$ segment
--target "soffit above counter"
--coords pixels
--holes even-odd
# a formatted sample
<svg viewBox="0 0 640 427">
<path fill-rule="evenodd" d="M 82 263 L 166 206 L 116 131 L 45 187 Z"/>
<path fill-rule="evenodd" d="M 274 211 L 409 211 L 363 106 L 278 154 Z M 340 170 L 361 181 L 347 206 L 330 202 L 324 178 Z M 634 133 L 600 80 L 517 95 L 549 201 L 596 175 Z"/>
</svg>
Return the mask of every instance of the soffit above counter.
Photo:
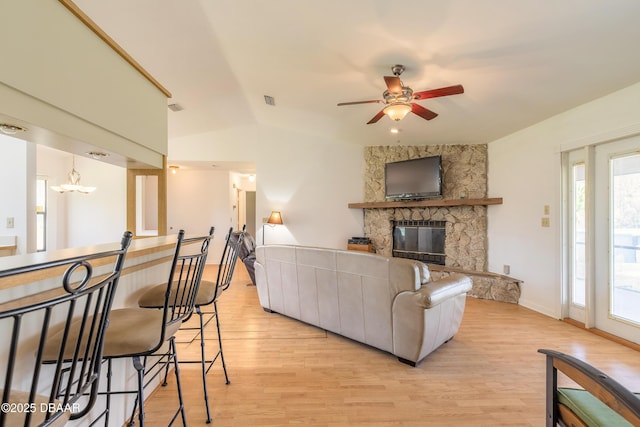
<svg viewBox="0 0 640 427">
<path fill-rule="evenodd" d="M 4 12 L 13 18 L 0 27 L 0 47 L 7 59 L 0 69 L 0 116 L 29 130 L 15 137 L 81 155 L 96 149 L 110 154 L 105 161 L 125 167 L 162 168 L 162 158 L 168 154 L 167 118 L 167 98 L 171 94 L 145 71 L 114 42 L 108 43 L 109 37 L 96 27 L 89 27 L 87 21 L 79 19 L 81 13 L 69 0 L 22 0 L 8 3 Z"/>
</svg>

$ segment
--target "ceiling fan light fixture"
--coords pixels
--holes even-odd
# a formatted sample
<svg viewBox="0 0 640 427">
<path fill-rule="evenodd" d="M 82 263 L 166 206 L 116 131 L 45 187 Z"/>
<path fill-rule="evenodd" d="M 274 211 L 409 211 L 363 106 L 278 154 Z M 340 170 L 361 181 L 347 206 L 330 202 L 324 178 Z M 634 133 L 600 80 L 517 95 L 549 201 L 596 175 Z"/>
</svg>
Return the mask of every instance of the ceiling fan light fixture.
<svg viewBox="0 0 640 427">
<path fill-rule="evenodd" d="M 399 121 L 403 119 L 408 113 L 412 111 L 412 107 L 409 103 L 403 102 L 400 102 L 389 105 L 384 108 L 383 112 L 391 119 L 395 121 Z"/>
</svg>

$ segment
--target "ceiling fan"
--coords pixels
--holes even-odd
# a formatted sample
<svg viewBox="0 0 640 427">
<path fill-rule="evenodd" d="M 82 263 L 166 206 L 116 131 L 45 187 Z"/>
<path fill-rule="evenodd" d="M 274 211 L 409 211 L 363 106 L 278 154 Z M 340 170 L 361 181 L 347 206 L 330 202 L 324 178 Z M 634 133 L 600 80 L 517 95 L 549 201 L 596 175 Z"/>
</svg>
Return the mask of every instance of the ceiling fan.
<svg viewBox="0 0 640 427">
<path fill-rule="evenodd" d="M 410 111 L 426 120 L 434 119 L 438 114 L 411 101 L 459 94 L 464 93 L 464 89 L 462 85 L 457 85 L 418 92 L 414 92 L 410 87 L 404 86 L 399 77 L 405 69 L 404 65 L 397 64 L 392 67 L 393 76 L 383 76 L 387 87 L 383 94 L 384 100 L 377 100 L 361 101 L 338 103 L 338 106 L 372 103 L 382 103 L 386 104 L 383 110 L 377 113 L 367 124 L 375 123 L 386 114 L 393 120 L 397 121 L 402 120 Z"/>
</svg>

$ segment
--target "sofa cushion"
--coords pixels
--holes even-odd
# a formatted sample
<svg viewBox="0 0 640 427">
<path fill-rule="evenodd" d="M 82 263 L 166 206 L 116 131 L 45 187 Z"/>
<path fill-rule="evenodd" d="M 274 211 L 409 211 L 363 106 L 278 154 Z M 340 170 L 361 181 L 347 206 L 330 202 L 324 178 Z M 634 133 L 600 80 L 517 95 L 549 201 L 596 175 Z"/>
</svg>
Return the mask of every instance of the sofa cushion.
<svg viewBox="0 0 640 427">
<path fill-rule="evenodd" d="M 420 283 L 423 285 L 429 283 L 431 279 L 430 276 L 430 272 L 428 267 L 426 263 L 419 262 L 418 265 L 420 276 Z"/>
</svg>

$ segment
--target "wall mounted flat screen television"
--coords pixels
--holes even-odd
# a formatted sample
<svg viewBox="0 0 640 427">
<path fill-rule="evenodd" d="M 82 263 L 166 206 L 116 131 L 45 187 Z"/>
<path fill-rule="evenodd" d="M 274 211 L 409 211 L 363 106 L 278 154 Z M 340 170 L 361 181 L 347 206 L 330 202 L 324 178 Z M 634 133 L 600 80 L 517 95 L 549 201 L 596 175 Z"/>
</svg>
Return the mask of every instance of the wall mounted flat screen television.
<svg viewBox="0 0 640 427">
<path fill-rule="evenodd" d="M 385 164 L 385 195 L 387 200 L 412 200 L 432 198 L 436 198 L 442 196 L 442 175 L 441 156 L 434 156 L 388 163 Z"/>
</svg>

